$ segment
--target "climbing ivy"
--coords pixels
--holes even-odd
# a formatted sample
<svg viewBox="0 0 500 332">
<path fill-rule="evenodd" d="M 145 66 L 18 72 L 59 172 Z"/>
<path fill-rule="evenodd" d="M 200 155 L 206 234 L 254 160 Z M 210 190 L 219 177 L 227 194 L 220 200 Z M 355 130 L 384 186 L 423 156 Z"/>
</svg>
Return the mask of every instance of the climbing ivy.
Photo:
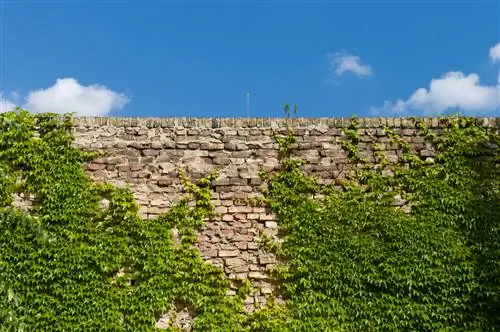
<svg viewBox="0 0 500 332">
<path fill-rule="evenodd" d="M 289 136 L 280 137 L 282 170 L 273 174 L 265 174 L 268 188 L 265 194 L 269 205 L 277 215 L 283 240 L 279 245 L 269 246 L 283 262 L 276 276 L 278 292 L 285 300 L 283 305 L 269 307 L 259 323 L 262 330 L 275 331 L 491 331 L 500 329 L 500 215 L 499 133 L 476 124 L 473 118 L 452 117 L 441 119 L 443 128 L 438 132 L 428 129 L 422 120 L 414 121 L 416 130 L 436 152 L 435 157 L 421 158 L 403 138 L 386 128 L 385 133 L 402 153 L 398 161 L 388 159 L 382 145 L 373 144 L 367 148 L 374 153 L 372 159 L 363 157 L 359 151 L 358 120 L 354 118 L 345 130 L 342 145 L 353 167 L 347 177 L 328 185 L 320 185 L 317 180 L 302 171 L 302 161 L 294 157 L 291 146 L 296 142 L 292 127 Z"/>
<path fill-rule="evenodd" d="M 278 217 L 282 241 L 277 243 L 263 237 L 263 248 L 275 252 L 282 263 L 275 271 L 276 293 L 263 309 L 248 314 L 241 304 L 251 289 L 244 281 L 236 296 L 226 296 L 230 286 L 222 271 L 201 259 L 195 245 L 197 231 L 206 220 L 214 216 L 210 184 L 216 173 L 192 184 L 181 170 L 178 175 L 186 194 L 169 212 L 153 220 L 141 220 L 130 189 L 92 183 L 81 166 L 101 154 L 74 149 L 71 117 L 52 114 L 33 114 L 19 110 L 0 115 L 0 331 L 153 331 L 158 318 L 169 310 L 186 308 L 194 315 L 194 331 L 433 331 L 446 330 L 469 331 L 496 330 L 500 328 L 500 187 L 498 146 L 500 142 L 498 133 L 476 124 L 474 119 L 459 117 L 442 119 L 444 128 L 438 132 L 427 128 L 423 121 L 415 120 L 415 129 L 435 151 L 435 157 L 421 158 L 404 139 L 387 127 L 384 134 L 403 152 L 398 160 L 388 158 L 383 144 L 372 144 L 372 157 L 360 152 L 359 123 L 355 118 L 345 130 L 342 145 L 350 162 L 350 174 L 327 186 L 303 172 L 303 161 L 293 155 L 297 144 L 293 128 L 288 135 L 276 137 L 280 147 L 281 170 L 274 173 L 262 173 L 267 187 L 258 203 L 268 205 Z M 17 205 L 19 198 L 31 201 L 32 205 L 28 211 Z M 179 241 L 174 241 L 173 230 L 179 234 Z"/>
<path fill-rule="evenodd" d="M 143 220 L 137 215 L 138 208 L 129 189 L 92 183 L 83 170 L 83 163 L 97 157 L 98 153 L 84 152 L 72 146 L 73 138 L 69 131 L 72 126 L 71 117 L 67 116 L 62 119 L 55 114 L 42 114 L 34 115 L 22 110 L 0 114 L 0 331 L 153 331 L 158 318 L 171 309 L 186 307 L 195 317 L 195 331 L 228 331 L 239 330 L 244 318 L 242 300 L 249 290 L 248 284 L 243 285 L 236 296 L 226 296 L 229 284 L 222 271 L 202 260 L 195 246 L 196 231 L 206 219 L 214 216 L 210 184 L 215 174 L 200 180 L 197 184 L 191 183 L 180 171 L 180 178 L 185 194 L 184 198 L 172 207 L 169 212 L 153 220 Z M 12 198 L 16 195 L 31 199 L 33 206 L 27 212 L 16 205 Z M 179 244 L 174 244 L 172 232 L 176 228 L 180 238 Z M 103 199 L 108 201 L 107 207 L 101 204 Z"/>
</svg>

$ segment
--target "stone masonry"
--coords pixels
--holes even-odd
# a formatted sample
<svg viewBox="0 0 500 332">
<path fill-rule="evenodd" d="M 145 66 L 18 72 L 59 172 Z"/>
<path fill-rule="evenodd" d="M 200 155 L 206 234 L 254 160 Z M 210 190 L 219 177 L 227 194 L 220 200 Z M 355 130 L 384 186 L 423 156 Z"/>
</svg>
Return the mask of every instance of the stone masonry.
<svg viewBox="0 0 500 332">
<path fill-rule="evenodd" d="M 268 282 L 267 271 L 275 266 L 275 258 L 259 250 L 259 234 L 276 235 L 278 226 L 274 216 L 266 208 L 252 206 L 245 202 L 245 198 L 259 196 L 262 183 L 259 174 L 260 169 L 273 170 L 278 167 L 278 145 L 273 137 L 277 133 L 286 134 L 290 125 L 298 139 L 297 155 L 310 162 L 303 168 L 325 182 L 345 176 L 347 170 L 346 155 L 339 143 L 344 139 L 343 131 L 350 123 L 352 119 L 340 118 L 304 119 L 210 119 L 188 118 L 112 118 L 82 117 L 75 119 L 74 134 L 76 138 L 75 145 L 79 148 L 105 151 L 107 156 L 86 165 L 86 170 L 95 181 L 106 181 L 120 185 L 129 184 L 140 206 L 140 214 L 146 218 L 153 218 L 168 210 L 172 203 L 182 197 L 175 167 L 185 168 L 194 179 L 207 175 L 212 169 L 218 169 L 220 176 L 213 184 L 214 188 L 213 201 L 220 216 L 217 220 L 207 222 L 199 235 L 199 248 L 202 256 L 222 268 L 230 278 L 249 277 L 260 289 L 260 295 L 247 299 L 248 304 L 259 300 L 273 289 Z M 358 145 L 364 156 L 369 158 L 373 153 L 369 143 L 378 143 L 392 160 L 401 155 L 397 145 L 390 142 L 383 129 L 385 125 L 404 137 L 423 158 L 432 158 L 434 154 L 430 145 L 417 135 L 414 122 L 404 118 L 361 118 L 358 133 L 362 142 Z M 482 125 L 498 129 L 500 125 L 500 118 L 477 118 Z M 437 118 L 426 118 L 427 125 L 438 130 L 441 125 Z"/>
</svg>

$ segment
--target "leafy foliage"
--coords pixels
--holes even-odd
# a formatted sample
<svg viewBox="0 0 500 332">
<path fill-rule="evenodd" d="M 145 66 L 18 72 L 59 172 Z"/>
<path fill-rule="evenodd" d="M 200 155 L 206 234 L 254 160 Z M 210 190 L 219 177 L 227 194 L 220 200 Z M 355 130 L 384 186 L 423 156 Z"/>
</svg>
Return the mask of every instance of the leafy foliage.
<svg viewBox="0 0 500 332">
<path fill-rule="evenodd" d="M 249 288 L 243 286 L 236 297 L 226 296 L 229 284 L 222 271 L 203 261 L 194 245 L 197 230 L 205 220 L 213 215 L 210 183 L 213 176 L 203 179 L 197 184 L 190 183 L 182 173 L 180 178 L 187 195 L 166 214 L 154 220 L 144 221 L 137 216 L 138 207 L 129 189 L 93 184 L 83 171 L 82 163 L 96 157 L 96 153 L 83 152 L 72 147 L 73 138 L 68 131 L 71 127 L 71 119 L 67 117 L 61 121 L 55 114 L 35 115 L 22 111 L 0 114 L 0 253 L 0 331 L 59 331 L 154 331 L 157 318 L 175 305 L 188 307 L 195 312 L 195 331 L 231 331 L 242 324 L 244 314 L 242 300 Z M 12 196 L 16 193 L 35 198 L 34 204 L 28 213 L 12 205 Z M 174 245 L 172 231 L 178 229 L 180 244 Z M 100 206 L 101 199 L 109 200 L 109 207 Z"/>
<path fill-rule="evenodd" d="M 385 331 L 496 330 L 500 328 L 500 194 L 498 154 L 499 136 L 467 118 L 448 118 L 440 120 L 447 126 L 439 133 L 429 130 L 421 120 L 416 122 L 419 132 L 436 151 L 436 157 L 423 160 L 411 148 L 410 144 L 386 127 L 386 133 L 404 154 L 398 162 L 389 162 L 380 146 L 371 146 L 376 159 L 371 162 L 361 156 L 358 147 L 358 123 L 355 118 L 346 130 L 342 145 L 353 164 L 357 165 L 348 178 L 329 185 L 320 185 L 300 169 L 301 161 L 293 157 L 290 147 L 295 142 L 292 134 L 278 140 L 282 146 L 282 171 L 266 175 L 268 185 L 267 200 L 278 218 L 284 242 L 275 250 L 284 263 L 277 275 L 278 288 L 286 301 L 281 309 L 287 312 L 278 320 L 261 320 L 261 329 L 271 331 Z M 406 209 L 396 206 L 395 198 L 406 199 Z"/>
<path fill-rule="evenodd" d="M 276 252 L 282 261 L 276 276 L 278 298 L 269 300 L 266 307 L 251 314 L 243 310 L 242 301 L 251 289 L 245 281 L 236 296 L 226 296 L 229 284 L 222 271 L 202 260 L 195 246 L 196 232 L 205 220 L 214 216 L 210 185 L 215 173 L 193 184 L 180 172 L 180 179 L 186 195 L 165 214 L 154 220 L 141 220 L 130 189 L 91 183 L 81 165 L 99 155 L 72 148 L 71 117 L 60 118 L 54 114 L 33 115 L 23 110 L 0 114 L 0 285 L 0 331 L 153 331 L 158 317 L 177 306 L 194 312 L 196 331 L 433 331 L 448 330 L 467 331 L 498 330 L 500 325 L 500 183 L 498 156 L 499 135 L 466 118 L 443 118 L 446 128 L 439 132 L 428 129 L 422 121 L 416 121 L 416 128 L 437 153 L 433 158 L 421 159 L 403 138 L 386 128 L 386 133 L 403 153 L 397 162 L 388 159 L 383 146 L 371 145 L 374 158 L 368 158 L 359 151 L 358 120 L 353 119 L 341 143 L 354 167 L 348 178 L 323 186 L 302 171 L 303 161 L 293 156 L 297 141 L 292 133 L 278 138 L 282 170 L 263 175 L 268 187 L 258 204 L 268 204 L 277 215 L 283 239 L 281 243 L 266 242 L 264 247 Z M 34 202 L 28 212 L 19 207 L 13 198 L 17 194 Z M 405 199 L 404 209 L 394 203 Z M 179 234 L 180 240 L 174 241 L 173 230 Z"/>
</svg>

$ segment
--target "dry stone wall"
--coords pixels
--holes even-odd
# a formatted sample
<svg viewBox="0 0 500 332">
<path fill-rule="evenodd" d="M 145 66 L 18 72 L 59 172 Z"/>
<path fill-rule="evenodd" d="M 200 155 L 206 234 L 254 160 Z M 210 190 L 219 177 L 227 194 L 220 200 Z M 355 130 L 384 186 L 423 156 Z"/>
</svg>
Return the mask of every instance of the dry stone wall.
<svg viewBox="0 0 500 332">
<path fill-rule="evenodd" d="M 245 202 L 246 198 L 259 196 L 262 183 L 259 174 L 260 169 L 273 170 L 278 167 L 278 146 L 273 135 L 286 134 L 291 125 L 298 140 L 297 155 L 309 161 L 303 168 L 325 182 L 345 176 L 348 168 L 346 154 L 339 144 L 344 138 L 343 129 L 351 124 L 351 119 L 334 118 L 322 119 L 211 119 L 169 118 L 83 118 L 75 118 L 74 134 L 76 138 L 75 145 L 84 149 L 103 150 L 108 155 L 86 165 L 86 170 L 95 181 L 105 181 L 123 185 L 130 185 L 140 206 L 140 213 L 146 218 L 153 218 L 166 211 L 182 195 L 175 167 L 187 168 L 194 179 L 206 175 L 213 169 L 218 169 L 220 176 L 214 183 L 213 201 L 220 217 L 207 223 L 199 235 L 199 248 L 202 256 L 222 268 L 230 278 L 248 277 L 258 284 L 262 296 L 272 291 L 267 279 L 267 271 L 275 266 L 275 259 L 259 250 L 259 234 L 277 235 L 278 227 L 275 218 L 266 208 L 252 206 Z M 433 150 L 416 131 L 414 122 L 409 119 L 391 118 L 368 118 L 359 120 L 360 151 L 368 159 L 373 153 L 369 144 L 375 142 L 385 150 L 389 158 L 397 159 L 401 154 L 397 145 L 390 142 L 383 129 L 385 125 L 404 137 L 423 158 L 433 158 Z M 500 118 L 483 118 L 478 120 L 482 125 L 500 128 Z M 439 130 L 440 124 L 437 118 L 427 118 L 428 126 Z M 258 296 L 247 300 L 249 302 L 260 300 Z"/>
</svg>

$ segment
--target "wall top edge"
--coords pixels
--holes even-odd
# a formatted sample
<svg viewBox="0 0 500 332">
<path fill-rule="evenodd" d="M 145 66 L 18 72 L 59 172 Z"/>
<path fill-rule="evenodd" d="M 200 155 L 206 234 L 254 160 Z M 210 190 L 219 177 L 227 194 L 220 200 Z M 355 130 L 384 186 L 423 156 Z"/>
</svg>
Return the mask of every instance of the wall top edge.
<svg viewBox="0 0 500 332">
<path fill-rule="evenodd" d="M 74 117 L 73 122 L 76 127 L 100 127 L 104 126 L 125 127 L 145 127 L 149 128 L 164 127 L 207 128 L 225 128 L 229 127 L 238 128 L 266 127 L 271 128 L 287 127 L 291 125 L 301 127 L 315 126 L 340 128 L 349 126 L 354 118 L 188 118 L 174 117 L 176 118 L 144 117 Z M 386 118 L 379 117 L 375 118 L 357 118 L 360 128 L 378 128 L 386 126 L 393 127 L 403 127 L 411 128 L 415 126 L 414 118 L 404 117 L 396 118 L 386 117 Z M 500 117 L 476 117 L 476 123 L 483 126 L 500 128 Z M 444 125 L 439 118 L 425 117 L 416 117 L 416 119 L 422 119 L 430 127 L 440 127 Z"/>
</svg>

